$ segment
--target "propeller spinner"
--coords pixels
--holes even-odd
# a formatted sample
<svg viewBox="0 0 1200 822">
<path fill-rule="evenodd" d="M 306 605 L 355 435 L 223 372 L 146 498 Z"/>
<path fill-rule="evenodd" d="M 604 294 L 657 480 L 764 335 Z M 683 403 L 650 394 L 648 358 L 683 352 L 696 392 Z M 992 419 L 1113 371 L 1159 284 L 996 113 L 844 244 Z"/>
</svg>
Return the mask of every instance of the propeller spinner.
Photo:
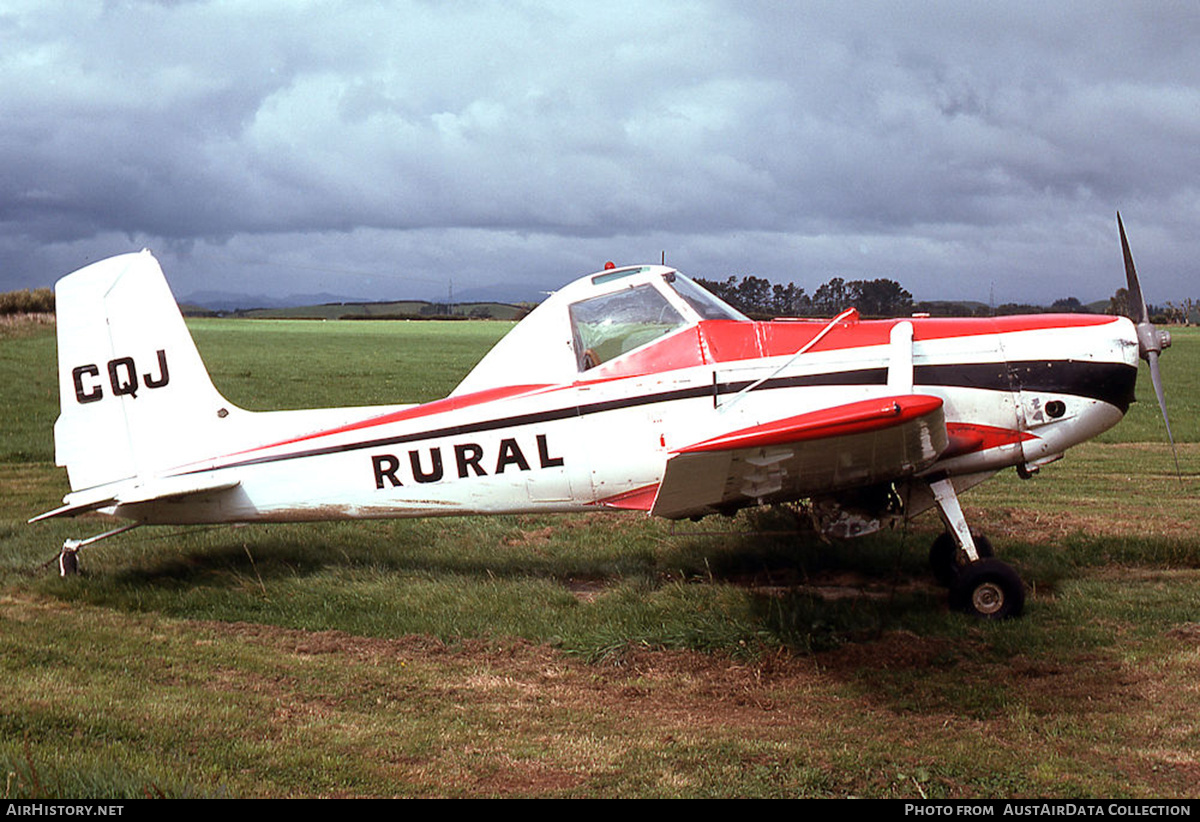
<svg viewBox="0 0 1200 822">
<path fill-rule="evenodd" d="M 1162 350 L 1171 346 L 1170 332 L 1157 330 L 1150 321 L 1150 317 L 1140 284 L 1121 217 L 1118 211 L 1117 216 L 1127 278 L 1127 303 L 1134 316 L 1140 355 L 1148 364 L 1152 382 L 1167 431 L 1178 476 L 1180 472 L 1177 454 L 1169 419 L 1158 360 Z"/>
</svg>

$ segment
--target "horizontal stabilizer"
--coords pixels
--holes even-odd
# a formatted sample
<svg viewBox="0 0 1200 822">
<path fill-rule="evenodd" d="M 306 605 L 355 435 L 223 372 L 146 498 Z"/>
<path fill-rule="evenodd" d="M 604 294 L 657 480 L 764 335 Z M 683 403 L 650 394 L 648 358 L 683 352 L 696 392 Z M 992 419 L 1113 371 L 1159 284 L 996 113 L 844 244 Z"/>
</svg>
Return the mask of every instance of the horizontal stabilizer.
<svg viewBox="0 0 1200 822">
<path fill-rule="evenodd" d="M 932 465 L 949 444 L 941 399 L 932 395 L 904 394 L 835 406 L 731 432 L 679 449 L 668 462 L 651 514 L 671 518 L 694 516 L 755 503 L 855 488 L 907 477 Z"/>
<path fill-rule="evenodd" d="M 83 502 L 69 503 L 62 506 L 29 519 L 27 523 L 32 523 L 53 518 L 72 517 L 115 505 L 117 501 L 114 496 L 106 496 L 101 498 Z"/>
<path fill-rule="evenodd" d="M 158 500 L 173 499 L 200 494 L 220 492 L 234 488 L 240 484 L 240 480 L 227 478 L 217 479 L 203 475 L 157 478 L 145 483 L 127 482 L 67 495 L 63 506 L 30 519 L 30 523 L 58 517 L 70 517 L 106 508 L 144 503 Z"/>
</svg>

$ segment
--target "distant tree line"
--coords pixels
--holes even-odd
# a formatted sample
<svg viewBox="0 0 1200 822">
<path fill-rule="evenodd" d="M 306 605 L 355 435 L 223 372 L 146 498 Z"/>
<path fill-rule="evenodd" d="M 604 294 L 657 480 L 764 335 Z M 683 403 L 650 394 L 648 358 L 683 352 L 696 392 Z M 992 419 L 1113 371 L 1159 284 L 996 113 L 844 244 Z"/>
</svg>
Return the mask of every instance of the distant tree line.
<svg viewBox="0 0 1200 822">
<path fill-rule="evenodd" d="M 698 279 L 698 283 L 737 309 L 752 317 L 783 316 L 803 317 L 808 316 L 832 316 L 852 306 L 865 316 L 881 317 L 907 315 L 914 310 L 912 295 L 894 280 L 886 279 L 846 281 L 836 276 L 809 295 L 804 288 L 791 283 L 785 285 L 773 284 L 765 279 L 751 275 L 740 277 L 731 276 L 722 282 Z"/>
<path fill-rule="evenodd" d="M 49 288 L 40 288 L 32 290 L 27 289 L 0 293 L 0 315 L 22 314 L 29 313 L 53 313 L 55 306 L 53 291 Z"/>
<path fill-rule="evenodd" d="M 793 283 L 781 285 L 753 275 L 745 275 L 718 281 L 696 278 L 698 283 L 734 307 L 751 317 L 761 319 L 772 317 L 831 317 L 853 305 L 865 317 L 898 317 L 921 313 L 936 317 L 991 316 L 1046 313 L 1104 313 L 1134 317 L 1135 311 L 1128 303 L 1125 289 L 1118 289 L 1106 306 L 1102 303 L 1086 305 L 1073 296 L 1056 299 L 1049 307 L 1022 303 L 1006 303 L 995 307 L 980 302 L 939 300 L 914 302 L 911 293 L 894 280 L 884 278 L 848 281 L 836 276 L 820 286 L 811 295 Z M 1164 306 L 1148 306 L 1152 322 L 1163 324 L 1195 322 L 1200 316 L 1200 300 L 1188 299 L 1179 304 L 1168 303 Z"/>
<path fill-rule="evenodd" d="M 1188 298 L 1179 303 L 1169 302 L 1162 306 L 1148 304 L 1147 308 L 1152 324 L 1187 324 L 1195 321 L 1200 311 L 1200 301 L 1192 298 Z M 1132 303 L 1126 288 L 1119 288 L 1111 298 L 1105 313 L 1125 316 L 1135 319 L 1140 319 L 1140 306 Z"/>
</svg>

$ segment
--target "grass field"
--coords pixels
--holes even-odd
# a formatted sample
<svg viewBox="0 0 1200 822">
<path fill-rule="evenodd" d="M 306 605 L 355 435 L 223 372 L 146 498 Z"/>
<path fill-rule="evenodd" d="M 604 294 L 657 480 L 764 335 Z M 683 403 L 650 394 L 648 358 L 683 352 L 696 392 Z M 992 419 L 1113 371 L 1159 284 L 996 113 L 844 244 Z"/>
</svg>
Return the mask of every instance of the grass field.
<svg viewBox="0 0 1200 822">
<path fill-rule="evenodd" d="M 789 512 L 765 511 L 677 526 L 621 514 L 141 530 L 86 549 L 84 575 L 63 581 L 48 567 L 63 539 L 102 531 L 101 518 L 25 525 L 27 517 L 58 505 L 66 479 L 52 461 L 57 398 L 52 327 L 28 324 L 0 328 L 0 375 L 8 400 L 0 431 L 0 749 L 5 797 L 340 796 L 1188 797 L 1200 782 L 1200 541 L 1197 535 L 1200 444 L 1200 333 L 1182 329 L 1162 361 L 1183 476 L 1178 478 L 1147 380 L 1139 382 L 1139 402 L 1121 425 L 1025 482 L 1008 471 L 967 496 L 968 516 L 1022 572 L 1032 594 L 1023 620 L 983 625 L 950 613 L 924 568 L 929 541 L 939 528 L 935 517 L 865 540 L 833 545 L 798 534 Z M 501 323 L 310 322 L 197 320 L 189 323 L 218 386 L 233 401 L 251 409 L 422 401 L 443 396 L 509 326 Z"/>
</svg>

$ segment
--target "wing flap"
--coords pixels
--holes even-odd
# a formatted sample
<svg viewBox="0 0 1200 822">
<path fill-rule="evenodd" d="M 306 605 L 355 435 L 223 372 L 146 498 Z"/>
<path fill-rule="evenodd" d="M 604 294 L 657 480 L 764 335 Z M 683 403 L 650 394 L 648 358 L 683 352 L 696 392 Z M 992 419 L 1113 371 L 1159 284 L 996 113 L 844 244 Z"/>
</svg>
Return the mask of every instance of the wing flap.
<svg viewBox="0 0 1200 822">
<path fill-rule="evenodd" d="M 794 416 L 723 434 L 681 449 L 670 458 L 650 513 L 669 518 L 693 516 L 753 503 L 795 499 L 907 477 L 932 465 L 949 444 L 941 399 L 933 396 L 908 394 L 851 403 Z"/>
</svg>

